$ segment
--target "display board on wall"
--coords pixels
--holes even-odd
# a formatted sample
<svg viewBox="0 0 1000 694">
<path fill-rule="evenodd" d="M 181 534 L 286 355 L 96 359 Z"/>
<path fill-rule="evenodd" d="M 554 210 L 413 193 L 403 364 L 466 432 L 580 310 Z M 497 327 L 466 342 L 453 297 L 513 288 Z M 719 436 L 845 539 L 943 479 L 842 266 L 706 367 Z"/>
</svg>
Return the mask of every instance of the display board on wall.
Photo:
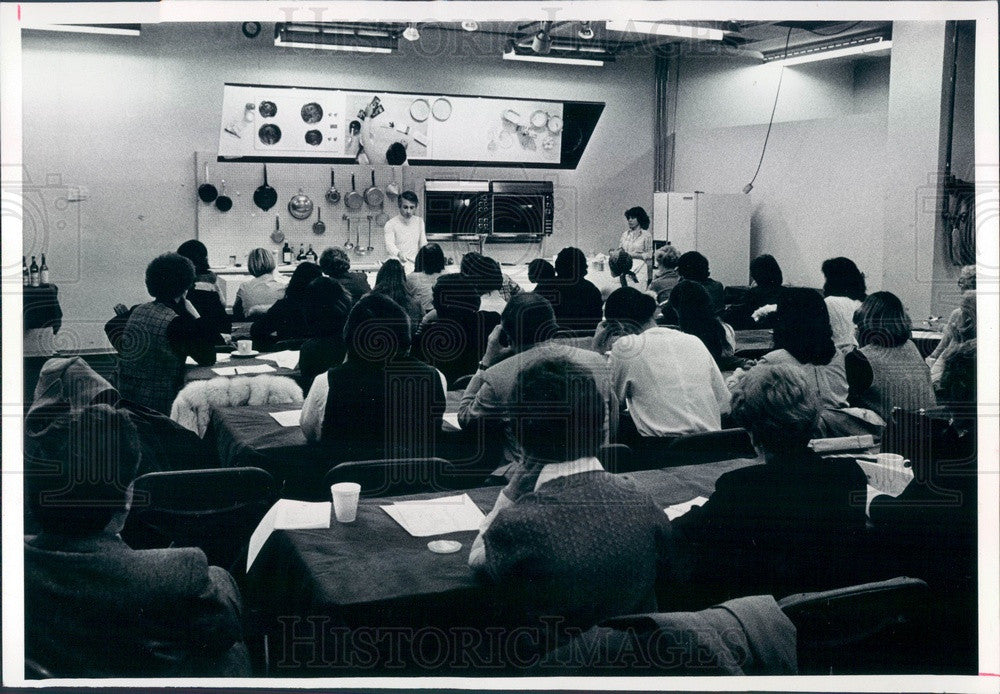
<svg viewBox="0 0 1000 694">
<path fill-rule="evenodd" d="M 352 163 L 360 161 L 376 166 L 389 164 L 403 149 L 409 163 L 424 165 L 489 165 L 549 168 L 576 168 L 603 110 L 604 103 L 554 101 L 478 96 L 383 92 L 226 83 L 224 87 L 222 115 L 219 134 L 218 161 Z"/>
</svg>

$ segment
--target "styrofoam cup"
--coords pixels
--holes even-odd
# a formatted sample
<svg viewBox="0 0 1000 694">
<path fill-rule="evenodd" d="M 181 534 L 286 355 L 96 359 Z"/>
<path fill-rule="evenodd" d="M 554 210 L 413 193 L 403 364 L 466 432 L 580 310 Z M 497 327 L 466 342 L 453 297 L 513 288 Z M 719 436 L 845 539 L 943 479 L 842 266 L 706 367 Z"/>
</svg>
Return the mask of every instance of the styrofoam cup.
<svg viewBox="0 0 1000 694">
<path fill-rule="evenodd" d="M 332 484 L 330 489 L 333 503 L 335 516 L 338 522 L 345 523 L 350 523 L 354 521 L 356 517 L 357 509 L 361 488 L 360 484 L 349 482 Z"/>
<path fill-rule="evenodd" d="M 237 340 L 237 349 L 240 354 L 246 354 L 252 351 L 252 340 Z"/>
</svg>

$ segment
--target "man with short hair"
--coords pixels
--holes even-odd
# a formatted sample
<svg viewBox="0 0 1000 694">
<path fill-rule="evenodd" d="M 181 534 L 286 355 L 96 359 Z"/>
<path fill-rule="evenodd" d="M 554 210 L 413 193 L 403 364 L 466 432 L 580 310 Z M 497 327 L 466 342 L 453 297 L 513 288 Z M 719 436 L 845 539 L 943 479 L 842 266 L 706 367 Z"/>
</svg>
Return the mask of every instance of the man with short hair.
<svg viewBox="0 0 1000 694">
<path fill-rule="evenodd" d="M 343 249 L 335 247 L 325 248 L 320 257 L 319 264 L 324 274 L 340 283 L 343 288 L 349 293 L 351 305 L 355 304 L 363 296 L 372 290 L 364 272 L 350 272 L 351 264 L 349 256 Z"/>
<path fill-rule="evenodd" d="M 407 273 L 412 272 L 417 252 L 421 247 L 427 245 L 427 241 L 423 219 L 415 215 L 419 200 L 416 194 L 410 189 L 401 193 L 398 198 L 398 205 L 400 214 L 387 221 L 384 228 L 385 232 L 385 244 L 388 257 L 397 259 L 404 264 Z"/>
</svg>

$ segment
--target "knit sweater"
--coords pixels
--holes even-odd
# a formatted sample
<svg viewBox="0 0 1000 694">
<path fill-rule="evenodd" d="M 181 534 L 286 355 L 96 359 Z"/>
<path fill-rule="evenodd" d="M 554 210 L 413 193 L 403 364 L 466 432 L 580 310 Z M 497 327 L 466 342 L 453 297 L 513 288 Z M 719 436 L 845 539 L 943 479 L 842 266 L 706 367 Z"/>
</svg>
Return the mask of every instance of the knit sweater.
<svg viewBox="0 0 1000 694">
<path fill-rule="evenodd" d="M 858 399 L 857 405 L 874 411 L 888 422 L 893 407 L 899 407 L 911 411 L 934 406 L 936 402 L 931 382 L 930 371 L 913 342 L 908 341 L 899 347 L 887 347 L 871 344 L 864 346 L 860 350 L 868 360 L 872 370 L 873 378 L 872 384 Z"/>
</svg>

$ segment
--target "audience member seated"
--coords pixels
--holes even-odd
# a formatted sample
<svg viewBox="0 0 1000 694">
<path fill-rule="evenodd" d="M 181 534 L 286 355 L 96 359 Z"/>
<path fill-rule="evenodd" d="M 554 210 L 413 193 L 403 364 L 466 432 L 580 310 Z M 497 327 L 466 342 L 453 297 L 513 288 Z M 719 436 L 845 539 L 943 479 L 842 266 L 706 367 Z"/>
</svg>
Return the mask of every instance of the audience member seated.
<svg viewBox="0 0 1000 694">
<path fill-rule="evenodd" d="M 425 313 L 433 309 L 433 302 L 432 291 L 435 283 L 442 274 L 445 267 L 445 256 L 439 244 L 435 243 L 428 243 L 417 251 L 414 263 L 414 271 L 407 276 L 407 285 L 411 293 L 421 306 L 421 310 Z"/>
<path fill-rule="evenodd" d="M 608 262 L 608 266 L 612 279 L 610 283 L 601 288 L 602 301 L 606 301 L 608 296 L 618 288 L 629 287 L 638 289 L 642 288 L 637 275 L 632 269 L 634 261 L 633 257 L 623 249 L 619 248 L 611 252 Z"/>
<path fill-rule="evenodd" d="M 669 302 L 678 315 L 678 326 L 682 332 L 699 337 L 721 370 L 730 371 L 742 365 L 743 361 L 734 357 L 736 340 L 733 328 L 719 319 L 713 309 L 711 298 L 700 284 L 683 279 L 671 292 Z"/>
<path fill-rule="evenodd" d="M 419 302 L 410 291 L 402 263 L 395 259 L 388 259 L 383 263 L 376 276 L 375 286 L 371 292 L 385 296 L 393 301 L 405 311 L 410 322 L 411 329 L 414 333 L 424 316 L 424 312 Z"/>
<path fill-rule="evenodd" d="M 704 288 L 711 298 L 714 312 L 721 317 L 725 309 L 725 288 L 721 283 L 710 278 L 709 260 L 698 251 L 688 251 L 680 256 L 678 260 L 677 269 L 680 278 L 696 282 Z"/>
<path fill-rule="evenodd" d="M 243 283 L 238 290 L 233 307 L 233 319 L 238 320 L 252 320 L 266 312 L 273 304 L 284 296 L 287 283 L 277 278 L 275 271 L 276 267 L 273 255 L 268 249 L 257 248 L 248 253 L 247 268 L 254 278 Z"/>
<path fill-rule="evenodd" d="M 624 335 L 639 335 L 645 328 L 645 308 L 649 305 L 647 300 L 636 297 L 637 289 L 630 287 L 616 289 L 608 298 L 604 307 L 604 320 L 599 324 L 592 342 L 592 349 L 600 354 L 608 355 L 616 341 Z"/>
<path fill-rule="evenodd" d="M 176 253 L 167 253 L 155 258 L 146 269 L 145 284 L 154 301 L 138 305 L 125 312 L 120 306 L 121 312 L 105 326 L 106 333 L 119 354 L 118 373 L 118 390 L 126 398 L 163 414 L 169 414 L 173 400 L 182 385 L 186 358 L 190 356 L 200 365 L 214 365 L 216 358 L 214 346 L 222 339 L 209 319 L 202 318 L 186 296 L 194 282 L 195 270 L 191 261 Z"/>
<path fill-rule="evenodd" d="M 349 256 L 342 248 L 332 247 L 324 250 L 320 257 L 319 264 L 324 273 L 329 277 L 338 281 L 349 294 L 352 305 L 371 290 L 367 277 L 363 272 L 350 272 L 351 262 Z"/>
<path fill-rule="evenodd" d="M 218 282 L 218 278 L 209 268 L 207 249 L 203 243 L 197 240 L 190 240 L 185 242 L 178 248 L 177 253 L 189 259 L 194 265 L 196 274 L 194 286 L 188 293 L 188 299 L 202 317 L 211 323 L 216 331 L 221 334 L 231 334 L 231 321 L 226 311 L 224 294 Z"/>
<path fill-rule="evenodd" d="M 670 526 L 662 510 L 630 482 L 604 471 L 596 456 L 604 438 L 605 398 L 589 369 L 564 358 L 543 358 L 519 371 L 511 397 L 522 410 L 546 414 L 522 419 L 516 434 L 525 460 L 500 495 L 483 524 L 470 552 L 469 564 L 497 585 L 498 611 L 509 624 L 536 624 L 539 617 L 560 617 L 565 620 L 559 627 L 587 628 L 611 616 L 656 610 L 655 583 L 659 567 L 667 568 L 671 553 Z"/>
<path fill-rule="evenodd" d="M 75 678 L 213 676 L 249 676 L 251 672 L 241 626 L 241 598 L 233 578 L 221 568 L 208 565 L 204 553 L 196 548 L 133 550 L 119 536 L 131 502 L 131 487 L 140 459 L 138 434 L 126 414 L 107 405 L 92 405 L 68 417 L 65 434 L 55 437 L 42 457 L 26 457 L 27 503 L 43 529 L 38 536 L 24 538 L 25 656 L 57 676 Z"/>
<path fill-rule="evenodd" d="M 343 329 L 351 307 L 350 294 L 334 279 L 324 276 L 320 276 L 310 282 L 305 293 L 305 302 L 310 308 L 307 318 L 312 336 L 301 345 L 299 359 L 300 382 L 305 391 L 317 376 L 324 373 L 330 368 L 343 362 L 346 352 L 343 336 Z"/>
<path fill-rule="evenodd" d="M 858 346 L 853 321 L 854 314 L 866 296 L 865 278 L 853 261 L 844 257 L 830 258 L 822 263 L 822 269 L 825 279 L 823 291 L 830 319 L 834 343 L 837 349 L 843 352 L 848 352 Z"/>
<path fill-rule="evenodd" d="M 602 317 L 602 300 L 600 290 L 592 283 L 584 278 L 588 271 L 588 263 L 585 255 L 579 248 L 567 247 L 560 251 L 555 261 L 556 279 L 552 284 L 552 306 L 559 327 L 564 330 L 586 332 L 595 330 Z"/>
<path fill-rule="evenodd" d="M 300 422 L 307 441 L 327 444 L 335 461 L 364 460 L 411 457 L 433 457 L 435 437 L 440 430 L 445 406 L 445 396 L 440 374 L 433 368 L 409 356 L 411 329 L 409 319 L 401 307 L 386 296 L 373 292 L 360 300 L 351 310 L 344 331 L 347 354 L 346 361 L 314 379 L 304 404 Z"/>
<path fill-rule="evenodd" d="M 250 333 L 255 349 L 265 351 L 274 348 L 279 342 L 289 340 L 303 340 L 313 336 L 313 329 L 309 317 L 312 309 L 308 304 L 308 295 L 307 290 L 310 283 L 323 274 L 317 263 L 303 262 L 296 267 L 288 284 L 284 297 L 275 302 L 270 308 L 251 325 Z"/>
<path fill-rule="evenodd" d="M 652 296 L 630 288 L 620 290 L 627 293 L 631 320 L 643 329 L 640 334 L 622 336 L 613 344 L 609 360 L 613 389 L 619 400 L 627 405 L 630 418 L 624 418 L 618 440 L 622 443 L 637 443 L 637 437 L 662 437 L 721 430 L 721 415 L 729 411 L 730 395 L 715 360 L 699 338 L 670 328 L 657 326 L 654 320 L 656 304 Z"/>
<path fill-rule="evenodd" d="M 876 292 L 866 298 L 854 315 L 860 352 L 869 364 L 873 375 L 872 385 L 858 396 L 848 395 L 851 405 L 871 409 L 888 422 L 894 406 L 911 412 L 936 405 L 929 369 L 912 340 L 912 323 L 898 297 L 888 292 Z"/>
<path fill-rule="evenodd" d="M 477 366 L 485 351 L 489 335 L 500 322 L 500 313 L 480 311 L 480 296 L 474 287 L 459 273 L 440 276 L 433 288 L 433 311 L 417 330 L 412 351 L 415 357 L 441 371 L 451 387 L 458 378 L 475 373 Z"/>
<path fill-rule="evenodd" d="M 783 278 L 780 266 L 772 255 L 764 254 L 755 258 L 750 264 L 750 286 L 744 297 L 743 303 L 727 308 L 726 320 L 738 329 L 772 328 L 771 318 L 772 314 L 758 321 L 753 321 L 752 314 L 763 306 L 776 305 L 782 288 Z"/>
<path fill-rule="evenodd" d="M 488 257 L 476 252 L 471 252 L 464 255 L 461 262 L 461 275 L 474 286 L 481 298 L 481 310 L 502 313 L 508 299 L 504 292 L 504 276 L 498 262 L 492 258 Z"/>
<path fill-rule="evenodd" d="M 866 476 L 853 459 L 821 458 L 808 449 L 822 407 L 808 373 L 790 364 L 760 365 L 742 375 L 733 395 L 733 419 L 750 431 L 752 440 L 765 463 L 728 472 L 719 478 L 709 501 L 673 521 L 679 544 L 691 550 L 694 558 L 691 584 L 705 605 L 736 596 L 767 594 L 779 598 L 792 593 L 822 590 L 851 584 L 860 539 L 865 528 Z"/>
<path fill-rule="evenodd" d="M 959 329 L 962 322 L 962 310 L 960 306 L 952 311 L 942 332 L 942 337 L 938 344 L 932 352 L 926 359 L 926 363 L 933 368 L 934 363 L 950 345 L 954 335 Z M 976 265 L 966 265 L 961 270 L 957 282 L 959 288 L 963 296 L 968 293 L 976 291 Z"/>
<path fill-rule="evenodd" d="M 656 251 L 654 259 L 655 267 L 648 290 L 655 294 L 658 305 L 667 302 L 671 290 L 680 280 L 677 268 L 680 255 L 676 248 L 668 243 Z"/>
<path fill-rule="evenodd" d="M 535 285 L 534 292 L 544 297 L 552 303 L 555 299 L 555 291 L 552 286 L 556 279 L 556 274 L 554 266 L 546 260 L 541 258 L 536 258 L 529 263 L 527 271 L 529 281 Z"/>
<path fill-rule="evenodd" d="M 475 423 L 484 422 L 492 426 L 505 425 L 505 441 L 504 456 L 507 463 L 506 469 L 499 469 L 496 474 L 505 474 L 518 466 L 523 457 L 514 432 L 518 424 L 518 404 L 513 395 L 518 373 L 538 361 L 557 355 L 593 372 L 602 395 L 607 398 L 612 397 L 604 357 L 592 351 L 566 346 L 552 340 L 558 332 L 552 307 L 545 298 L 536 294 L 521 292 L 509 302 L 501 317 L 501 324 L 492 331 L 478 369 L 463 394 L 458 412 L 459 421 L 463 429 L 468 429 Z M 604 441 L 608 441 L 609 429 L 615 425 L 609 421 L 604 424 Z M 617 412 L 617 401 L 613 401 L 611 412 Z"/>
<path fill-rule="evenodd" d="M 931 379 L 941 401 L 974 403 L 976 390 L 977 309 L 975 291 L 967 291 L 963 296 L 958 319 L 951 330 L 949 345 L 931 367 Z"/>
</svg>

